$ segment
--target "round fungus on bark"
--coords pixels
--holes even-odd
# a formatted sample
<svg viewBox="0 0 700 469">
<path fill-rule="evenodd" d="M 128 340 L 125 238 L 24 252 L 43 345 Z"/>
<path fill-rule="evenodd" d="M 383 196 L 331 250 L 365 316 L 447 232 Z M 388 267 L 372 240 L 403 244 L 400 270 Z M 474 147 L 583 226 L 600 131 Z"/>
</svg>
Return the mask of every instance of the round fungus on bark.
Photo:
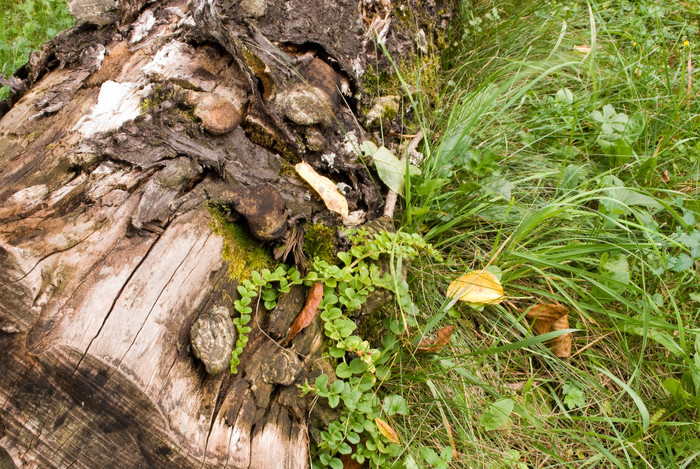
<svg viewBox="0 0 700 469">
<path fill-rule="evenodd" d="M 190 340 L 194 355 L 202 361 L 208 374 L 215 375 L 228 368 L 231 355 L 237 336 L 236 331 L 227 308 L 219 306 L 213 308 L 211 312 L 203 315 L 194 322 L 190 332 Z"/>
</svg>

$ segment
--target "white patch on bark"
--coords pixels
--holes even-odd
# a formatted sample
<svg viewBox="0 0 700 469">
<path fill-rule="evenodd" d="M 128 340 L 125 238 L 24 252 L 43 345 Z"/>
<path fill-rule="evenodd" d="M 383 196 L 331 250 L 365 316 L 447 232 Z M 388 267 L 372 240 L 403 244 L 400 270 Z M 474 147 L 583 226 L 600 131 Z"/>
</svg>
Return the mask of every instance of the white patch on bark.
<svg viewBox="0 0 700 469">
<path fill-rule="evenodd" d="M 133 23 L 133 28 L 129 42 L 130 44 L 134 44 L 140 41 L 147 36 L 152 29 L 156 22 L 156 19 L 154 15 L 152 10 L 148 9 Z"/>
<path fill-rule="evenodd" d="M 21 205 L 24 210 L 29 210 L 35 207 L 44 200 L 44 198 L 48 195 L 49 191 L 45 184 L 37 185 L 26 188 L 15 193 L 7 201 L 13 204 Z"/>
<path fill-rule="evenodd" d="M 87 178 L 85 174 L 81 174 L 81 175 L 71 181 L 63 186 L 54 191 L 48 201 L 48 206 L 53 206 L 68 195 L 75 189 L 85 182 Z"/>
<path fill-rule="evenodd" d="M 97 104 L 90 114 L 80 119 L 73 130 L 79 131 L 83 137 L 91 137 L 98 134 L 118 129 L 126 122 L 136 119 L 141 113 L 141 100 L 150 92 L 152 85 L 139 89 L 139 84 L 130 82 L 122 83 L 107 81 L 102 85 L 99 95 Z"/>
<path fill-rule="evenodd" d="M 148 64 L 143 67 L 142 72 L 154 81 L 160 81 L 171 80 L 187 88 L 209 92 L 213 90 L 217 84 L 213 78 L 202 77 L 197 73 L 199 68 L 204 68 L 199 62 L 195 50 L 189 45 L 179 41 L 174 40 L 162 47 Z"/>
</svg>

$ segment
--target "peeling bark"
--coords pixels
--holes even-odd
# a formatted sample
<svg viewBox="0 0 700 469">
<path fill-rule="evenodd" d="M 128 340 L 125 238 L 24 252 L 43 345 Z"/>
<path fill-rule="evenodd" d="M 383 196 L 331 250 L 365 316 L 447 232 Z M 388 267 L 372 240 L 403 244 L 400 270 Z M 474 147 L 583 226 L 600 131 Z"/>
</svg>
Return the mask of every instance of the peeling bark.
<svg viewBox="0 0 700 469">
<path fill-rule="evenodd" d="M 222 257 L 222 240 L 211 232 L 208 203 L 226 204 L 271 249 L 297 236 L 296 224 L 308 221 L 340 222 L 293 172 L 293 164 L 304 160 L 333 180 L 348 185 L 350 210 L 364 210 L 370 220 L 380 215 L 383 200 L 371 175 L 352 149 L 366 137 L 355 115 L 353 95 L 361 88 L 363 71 L 376 60 L 367 25 L 388 26 L 384 2 L 378 2 L 370 22 L 356 0 L 326 3 L 309 0 L 224 2 L 209 0 L 155 2 L 124 1 L 119 12 L 104 11 L 109 24 L 99 28 L 85 26 L 62 32 L 11 79 L 13 96 L 0 106 L 0 346 L 5 354 L 0 366 L 0 463 L 26 468 L 166 467 L 305 468 L 308 463 L 308 405 L 294 386 L 322 372 L 315 363 L 322 343 L 318 320 L 302 331 L 288 350 L 278 344 L 303 305 L 304 291 L 293 293 L 303 304 L 286 299 L 271 314 L 261 308 L 253 315 L 253 328 L 237 374 L 208 375 L 189 349 L 189 331 L 195 319 L 217 306 L 231 307 L 237 291 Z M 400 34 L 388 33 L 387 43 L 393 48 L 412 47 Z"/>
</svg>

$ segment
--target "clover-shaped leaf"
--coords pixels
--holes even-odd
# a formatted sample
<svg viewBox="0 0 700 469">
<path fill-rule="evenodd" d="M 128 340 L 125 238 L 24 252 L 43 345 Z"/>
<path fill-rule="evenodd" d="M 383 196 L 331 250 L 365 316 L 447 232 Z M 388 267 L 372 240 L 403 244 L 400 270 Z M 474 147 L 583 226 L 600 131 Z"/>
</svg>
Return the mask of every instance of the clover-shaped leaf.
<svg viewBox="0 0 700 469">
<path fill-rule="evenodd" d="M 601 126 L 602 133 L 606 135 L 612 135 L 618 133 L 622 133 L 625 129 L 629 120 L 626 114 L 622 113 L 616 113 L 613 106 L 608 104 L 603 107 L 602 113 L 599 111 L 593 111 L 591 114 L 591 118 Z"/>
</svg>

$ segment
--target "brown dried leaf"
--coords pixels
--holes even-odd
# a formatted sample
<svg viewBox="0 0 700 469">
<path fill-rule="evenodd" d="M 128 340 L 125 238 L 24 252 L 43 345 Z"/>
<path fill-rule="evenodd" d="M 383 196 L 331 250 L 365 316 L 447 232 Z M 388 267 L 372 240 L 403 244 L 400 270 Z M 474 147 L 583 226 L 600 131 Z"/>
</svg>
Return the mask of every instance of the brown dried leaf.
<svg viewBox="0 0 700 469">
<path fill-rule="evenodd" d="M 317 192 L 329 210 L 339 213 L 343 217 L 348 217 L 349 213 L 349 209 L 347 200 L 338 190 L 335 184 L 328 178 L 319 174 L 307 163 L 302 162 L 295 165 L 295 169 L 300 176 Z"/>
<path fill-rule="evenodd" d="M 375 424 L 377 425 L 379 432 L 391 442 L 399 444 L 399 438 L 396 432 L 388 423 L 383 420 L 379 418 L 375 418 Z"/>
<path fill-rule="evenodd" d="M 423 339 L 418 346 L 415 352 L 419 354 L 435 353 L 437 352 L 448 344 L 454 330 L 454 326 L 447 326 L 438 330 L 436 339 Z"/>
<path fill-rule="evenodd" d="M 349 454 L 340 455 L 340 459 L 343 464 L 343 469 L 363 469 L 366 464 L 357 462 L 357 460 L 353 459 L 351 455 L 355 453 L 355 448 L 353 448 L 353 453 Z"/>
<path fill-rule="evenodd" d="M 533 322 L 534 328 L 539 335 L 554 331 L 562 330 L 569 328 L 568 315 L 568 310 L 565 306 L 557 304 L 539 304 L 532 307 L 526 314 L 528 321 Z M 571 356 L 572 337 L 570 333 L 556 337 L 546 343 L 556 356 L 563 358 Z"/>
<path fill-rule="evenodd" d="M 310 324 L 316 315 L 323 296 L 323 283 L 314 283 L 311 287 L 308 294 L 306 302 L 304 307 L 292 324 L 283 345 L 287 345 L 298 333 Z"/>
<path fill-rule="evenodd" d="M 556 356 L 562 358 L 566 358 L 571 356 L 572 342 L 571 332 L 557 337 L 549 341 L 548 345 Z M 556 331 L 570 328 L 569 327 L 568 314 L 563 316 L 553 323 L 552 330 Z"/>
</svg>

